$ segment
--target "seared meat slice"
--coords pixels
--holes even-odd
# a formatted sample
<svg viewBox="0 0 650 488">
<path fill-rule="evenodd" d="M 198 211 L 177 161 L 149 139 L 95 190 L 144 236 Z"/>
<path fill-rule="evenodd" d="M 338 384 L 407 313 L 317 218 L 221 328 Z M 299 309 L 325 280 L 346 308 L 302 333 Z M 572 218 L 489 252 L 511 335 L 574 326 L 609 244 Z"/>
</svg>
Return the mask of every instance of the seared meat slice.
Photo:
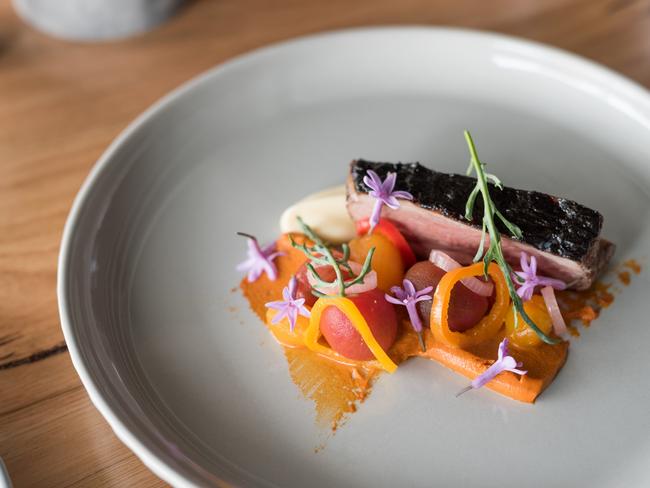
<svg viewBox="0 0 650 488">
<path fill-rule="evenodd" d="M 402 199 L 400 209 L 394 210 L 384 207 L 382 217 L 391 220 L 406 237 L 418 257 L 426 258 L 431 249 L 439 249 L 449 253 L 462 263 L 470 263 L 480 243 L 483 206 L 481 198 L 477 199 L 473 222 L 464 219 L 466 201 L 476 182 L 475 178 L 433 171 L 417 163 L 375 163 L 357 159 L 351 163 L 347 187 L 347 209 L 354 221 L 370 217 L 374 201 L 363 181 L 367 170 L 372 169 L 383 179 L 389 171 L 398 174 L 395 189 L 409 191 L 414 197 L 413 203 Z M 570 200 L 534 191 L 519 190 L 505 187 L 502 191 L 490 184 L 490 194 L 496 206 L 506 218 L 521 228 L 523 235 L 522 241 L 510 238 L 505 227 L 498 227 L 503 234 L 502 247 L 507 260 L 514 267 L 519 268 L 520 251 L 537 256 L 539 273 L 564 280 L 573 289 L 581 290 L 589 287 L 604 268 L 614 252 L 615 246 L 600 237 L 603 219 L 600 213 Z"/>
</svg>

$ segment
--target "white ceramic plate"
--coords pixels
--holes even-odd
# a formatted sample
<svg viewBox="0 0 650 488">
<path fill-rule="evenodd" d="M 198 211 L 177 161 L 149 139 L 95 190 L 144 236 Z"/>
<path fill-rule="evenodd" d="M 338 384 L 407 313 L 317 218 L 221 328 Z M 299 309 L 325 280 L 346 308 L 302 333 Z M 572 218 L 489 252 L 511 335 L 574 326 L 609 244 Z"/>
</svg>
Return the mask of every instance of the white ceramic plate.
<svg viewBox="0 0 650 488">
<path fill-rule="evenodd" d="M 643 89 L 604 68 L 555 49 L 495 35 L 447 29 L 401 28 L 348 31 L 305 38 L 262 49 L 215 69 L 168 96 L 131 125 L 104 154 L 78 195 L 65 231 L 59 267 L 59 297 L 63 329 L 75 365 L 93 401 L 122 440 L 158 475 L 176 485 L 231 484 L 241 486 L 323 487 L 328 486 L 647 486 L 650 482 L 650 401 L 648 348 L 650 337 L 647 274 L 641 274 L 572 346 L 571 355 L 560 375 L 534 406 L 513 402 L 486 390 L 453 397 L 467 381 L 432 362 L 413 359 L 391 376 L 384 375 L 356 414 L 331 438 L 314 424 L 314 408 L 291 383 L 283 354 L 237 293 L 230 292 L 240 278 L 233 268 L 244 256 L 244 242 L 234 231 L 250 231 L 265 239 L 275 238 L 281 209 L 306 194 L 343 181 L 350 159 L 420 161 L 439 170 L 463 172 L 468 158 L 461 130 L 472 130 L 481 155 L 507 184 L 567 196 L 599 210 L 605 215 L 604 235 L 619 244 L 616 261 L 645 258 L 650 248 L 650 99 Z"/>
</svg>

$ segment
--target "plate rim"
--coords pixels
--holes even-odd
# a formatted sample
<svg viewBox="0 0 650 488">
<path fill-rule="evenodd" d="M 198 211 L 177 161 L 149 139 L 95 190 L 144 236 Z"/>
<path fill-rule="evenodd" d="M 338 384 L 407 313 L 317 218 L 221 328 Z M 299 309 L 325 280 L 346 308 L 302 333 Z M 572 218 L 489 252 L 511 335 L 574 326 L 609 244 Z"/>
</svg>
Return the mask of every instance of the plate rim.
<svg viewBox="0 0 650 488">
<path fill-rule="evenodd" d="M 67 295 L 67 284 L 70 274 L 71 243 L 81 214 L 101 175 L 114 160 L 113 156 L 120 147 L 159 113 L 197 87 L 244 65 L 255 62 L 260 58 L 276 51 L 281 51 L 293 45 L 323 42 L 347 36 L 353 36 L 428 33 L 478 39 L 488 42 L 503 41 L 539 54 L 543 60 L 553 59 L 570 63 L 585 74 L 598 75 L 599 80 L 615 87 L 616 91 L 645 104 L 650 111 L 650 92 L 641 84 L 593 60 L 558 47 L 520 37 L 490 31 L 449 26 L 416 25 L 389 25 L 373 27 L 356 27 L 323 31 L 282 40 L 238 54 L 190 78 L 158 99 L 127 125 L 113 140 L 93 165 L 74 198 L 61 237 L 57 267 L 57 299 L 60 323 L 73 365 L 94 406 L 104 418 L 120 441 L 124 444 L 157 476 L 174 486 L 197 486 L 191 478 L 171 467 L 162 456 L 156 455 L 149 446 L 150 441 L 141 439 L 126 426 L 124 420 L 114 412 L 110 401 L 106 398 L 83 359 L 82 346 L 77 340 L 70 311 L 73 306 L 73 299 Z M 217 474 L 212 473 L 219 482 L 228 483 Z"/>
</svg>

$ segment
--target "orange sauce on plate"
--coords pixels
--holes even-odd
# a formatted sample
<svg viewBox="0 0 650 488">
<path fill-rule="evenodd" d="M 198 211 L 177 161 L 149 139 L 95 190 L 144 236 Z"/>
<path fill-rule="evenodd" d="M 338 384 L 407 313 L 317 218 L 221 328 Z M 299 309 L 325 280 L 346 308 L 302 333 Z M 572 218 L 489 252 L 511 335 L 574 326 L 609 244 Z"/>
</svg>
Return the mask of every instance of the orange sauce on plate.
<svg viewBox="0 0 650 488">
<path fill-rule="evenodd" d="M 303 395 L 315 403 L 317 423 L 335 431 L 347 415 L 356 411 L 359 404 L 365 400 L 381 370 L 375 362 L 339 362 L 330 358 L 320 357 L 306 347 L 283 347 L 290 376 Z M 485 371 L 496 358 L 498 344 L 503 338 L 503 333 L 483 343 L 465 350 L 448 346 L 435 341 L 428 327 L 424 332 L 426 352 L 421 351 L 417 338 L 404 311 L 400 309 L 401 331 L 398 339 L 388 352 L 391 359 L 398 364 L 412 357 L 423 357 L 438 362 L 471 380 Z M 568 357 L 569 342 L 563 342 L 553 346 L 546 344 L 531 348 L 521 348 L 511 345 L 510 352 L 528 372 L 524 377 L 504 371 L 485 386 L 515 400 L 532 403 L 543 390 L 550 384 Z M 280 299 L 284 287 L 306 259 L 301 252 L 291 247 L 287 237 L 283 236 L 277 241 L 278 249 L 285 254 L 277 258 L 278 278 L 271 282 L 265 274 L 251 284 L 245 278 L 239 286 L 254 311 L 266 325 L 266 310 L 265 303 Z M 591 289 L 579 292 L 571 291 L 558 292 L 558 299 L 563 314 L 571 332 L 577 336 L 576 320 L 587 326 L 599 315 L 602 308 L 609 306 L 614 300 L 610 284 L 596 283 Z M 624 266 L 636 274 L 642 269 L 635 261 L 625 261 Z M 619 272 L 619 279 L 626 285 L 630 276 L 621 277 Z"/>
</svg>

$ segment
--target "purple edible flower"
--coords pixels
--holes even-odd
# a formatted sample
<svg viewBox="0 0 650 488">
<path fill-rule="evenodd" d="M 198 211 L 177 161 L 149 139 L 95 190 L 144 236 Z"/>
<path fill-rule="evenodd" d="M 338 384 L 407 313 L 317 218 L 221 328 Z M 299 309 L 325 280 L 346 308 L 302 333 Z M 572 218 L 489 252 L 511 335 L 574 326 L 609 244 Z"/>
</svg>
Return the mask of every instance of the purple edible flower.
<svg viewBox="0 0 650 488">
<path fill-rule="evenodd" d="M 276 324 L 286 317 L 289 323 L 291 332 L 293 332 L 299 314 L 309 318 L 310 316 L 310 311 L 304 306 L 305 300 L 304 298 L 295 299 L 295 295 L 297 284 L 298 283 L 294 275 L 290 280 L 288 286 L 283 289 L 283 300 L 270 302 L 266 303 L 265 306 L 279 311 L 272 320 L 272 324 Z"/>
<path fill-rule="evenodd" d="M 472 381 L 470 385 L 459 392 L 456 396 L 458 396 L 472 389 L 476 389 L 480 388 L 493 379 L 500 373 L 504 371 L 509 371 L 521 375 L 527 374 L 527 372 L 516 368 L 522 367 L 522 363 L 518 363 L 513 357 L 509 355 L 508 346 L 508 339 L 505 337 L 498 347 L 498 358 L 487 370 Z"/>
<path fill-rule="evenodd" d="M 396 296 L 394 297 L 388 294 L 385 295 L 385 299 L 389 302 L 398 305 L 405 305 L 415 332 L 422 332 L 422 324 L 416 308 L 416 303 L 421 301 L 432 300 L 432 296 L 428 295 L 433 289 L 432 285 L 421 290 L 417 291 L 411 281 L 407 279 L 403 279 L 403 288 L 396 286 L 391 287 L 391 292 Z"/>
<path fill-rule="evenodd" d="M 517 293 L 522 300 L 527 301 L 532 298 L 534 291 L 537 286 L 550 286 L 558 290 L 565 290 L 566 284 L 560 280 L 537 275 L 537 261 L 535 256 L 529 257 L 527 253 L 521 252 L 520 262 L 522 271 L 515 271 L 513 279 L 514 283 L 518 286 Z"/>
<path fill-rule="evenodd" d="M 363 179 L 364 183 L 371 190 L 368 194 L 376 199 L 371 216 L 369 220 L 371 233 L 380 220 L 381 210 L 384 204 L 393 209 L 398 209 L 400 205 L 397 199 L 413 200 L 413 195 L 405 191 L 394 191 L 397 174 L 393 172 L 389 172 L 384 181 L 372 170 L 367 170 L 366 175 Z"/>
<path fill-rule="evenodd" d="M 428 295 L 433 289 L 432 285 L 421 290 L 417 291 L 410 280 L 404 278 L 403 283 L 403 288 L 396 286 L 391 287 L 391 292 L 396 296 L 394 297 L 388 294 L 385 295 L 385 299 L 389 302 L 398 305 L 405 305 L 409 318 L 414 329 L 417 333 L 423 352 L 425 348 L 421 334 L 422 330 L 422 324 L 416 306 L 417 303 L 421 301 L 432 300 L 432 296 Z"/>
<path fill-rule="evenodd" d="M 247 260 L 237 265 L 237 270 L 247 272 L 247 278 L 249 282 L 255 282 L 264 271 L 272 282 L 277 279 L 277 268 L 273 262 L 275 258 L 285 253 L 280 252 L 276 252 L 276 244 L 272 243 L 262 248 L 255 237 L 244 233 L 237 233 L 248 239 L 248 256 Z"/>
</svg>

